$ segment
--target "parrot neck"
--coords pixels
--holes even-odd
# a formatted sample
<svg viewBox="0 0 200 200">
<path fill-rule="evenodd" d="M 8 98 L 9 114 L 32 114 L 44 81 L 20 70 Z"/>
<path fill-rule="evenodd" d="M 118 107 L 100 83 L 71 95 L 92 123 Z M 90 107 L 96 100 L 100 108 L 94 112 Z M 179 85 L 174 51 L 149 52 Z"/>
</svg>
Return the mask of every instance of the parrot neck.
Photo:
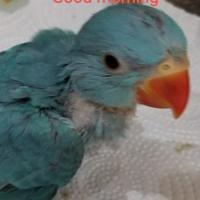
<svg viewBox="0 0 200 200">
<path fill-rule="evenodd" d="M 82 136 L 86 142 L 95 140 L 100 139 L 111 139 L 115 137 L 121 136 L 124 134 L 125 130 L 128 126 L 129 122 L 134 115 L 135 109 L 123 109 L 111 108 L 107 108 L 103 106 L 92 103 L 81 98 L 77 95 L 71 93 L 69 102 L 66 102 L 67 108 L 66 114 L 71 118 L 75 126 L 75 127 Z"/>
</svg>

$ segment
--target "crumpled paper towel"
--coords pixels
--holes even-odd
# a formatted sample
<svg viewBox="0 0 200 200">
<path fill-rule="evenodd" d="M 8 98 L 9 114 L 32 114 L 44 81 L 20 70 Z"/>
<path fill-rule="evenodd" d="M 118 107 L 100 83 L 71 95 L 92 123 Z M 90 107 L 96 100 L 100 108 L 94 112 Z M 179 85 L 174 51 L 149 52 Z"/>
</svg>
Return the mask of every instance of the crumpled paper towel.
<svg viewBox="0 0 200 200">
<path fill-rule="evenodd" d="M 56 200 L 200 200 L 200 92 L 200 54 L 199 50 L 200 42 L 200 19 L 196 16 L 187 13 L 162 0 L 159 3 L 159 8 L 162 9 L 176 20 L 184 30 L 188 39 L 189 47 L 189 54 L 191 61 L 191 81 L 192 86 L 191 97 L 187 110 L 180 120 L 173 120 L 170 111 L 158 110 L 142 106 L 138 106 L 137 115 L 132 121 L 130 129 L 127 130 L 126 137 L 112 142 L 98 143 L 88 147 L 88 152 L 80 169 L 74 178 L 72 183 L 63 188 L 57 195 Z M 106 6 L 105 4 L 69 4 L 55 5 L 52 0 L 29 0 L 25 6 L 12 7 L 12 12 L 5 11 L 0 9 L 0 49 L 3 50 L 16 44 L 29 40 L 32 35 L 40 29 L 49 28 L 57 26 L 66 29 L 77 31 L 80 27 L 92 14 Z"/>
</svg>

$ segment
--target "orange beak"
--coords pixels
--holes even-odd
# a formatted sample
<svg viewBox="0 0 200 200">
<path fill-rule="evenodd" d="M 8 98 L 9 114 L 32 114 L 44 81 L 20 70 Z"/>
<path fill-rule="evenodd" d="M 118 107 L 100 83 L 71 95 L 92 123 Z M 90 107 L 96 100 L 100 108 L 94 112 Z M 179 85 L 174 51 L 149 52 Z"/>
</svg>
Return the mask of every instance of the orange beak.
<svg viewBox="0 0 200 200">
<path fill-rule="evenodd" d="M 157 67 L 152 76 L 145 80 L 142 84 L 138 86 L 137 91 L 137 99 L 138 103 L 157 108 L 171 108 L 173 112 L 175 118 L 178 118 L 182 114 L 186 107 L 188 101 L 190 88 L 189 83 L 189 74 L 188 70 L 189 64 L 187 57 L 186 57 L 181 61 L 177 62 L 170 58 L 166 61 Z"/>
</svg>

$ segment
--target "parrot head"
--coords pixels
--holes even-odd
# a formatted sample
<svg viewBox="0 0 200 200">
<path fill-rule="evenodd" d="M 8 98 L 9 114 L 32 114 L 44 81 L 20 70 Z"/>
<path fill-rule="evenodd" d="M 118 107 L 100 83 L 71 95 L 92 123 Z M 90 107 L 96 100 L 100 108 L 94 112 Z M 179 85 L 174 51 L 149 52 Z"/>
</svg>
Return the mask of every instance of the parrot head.
<svg viewBox="0 0 200 200">
<path fill-rule="evenodd" d="M 182 114 L 188 101 L 189 91 L 189 77 L 188 72 L 189 62 L 187 56 L 187 44 L 185 36 L 180 28 L 171 18 L 161 11 L 144 5 L 124 5 L 119 5 L 111 6 L 96 14 L 84 25 L 78 34 L 72 51 L 75 56 L 75 60 L 73 65 L 73 88 L 84 98 L 91 102 L 107 107 L 123 109 L 132 109 L 138 103 L 157 108 L 171 108 L 176 119 Z"/>
</svg>

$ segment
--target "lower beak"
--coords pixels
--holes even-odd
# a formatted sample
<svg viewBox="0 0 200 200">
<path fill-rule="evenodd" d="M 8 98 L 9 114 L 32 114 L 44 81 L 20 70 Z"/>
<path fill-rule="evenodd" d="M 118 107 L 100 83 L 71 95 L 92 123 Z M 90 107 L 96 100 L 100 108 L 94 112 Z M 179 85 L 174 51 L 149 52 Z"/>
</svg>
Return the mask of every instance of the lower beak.
<svg viewBox="0 0 200 200">
<path fill-rule="evenodd" d="M 171 108 L 173 112 L 175 118 L 179 118 L 185 109 L 188 101 L 189 95 L 189 78 L 188 65 L 184 67 L 176 66 L 171 69 L 167 70 L 163 73 L 163 72 L 159 74 L 158 72 L 154 74 L 152 78 L 151 77 L 144 81 L 142 85 L 140 85 L 137 89 L 137 99 L 138 103 L 157 108 Z"/>
</svg>

